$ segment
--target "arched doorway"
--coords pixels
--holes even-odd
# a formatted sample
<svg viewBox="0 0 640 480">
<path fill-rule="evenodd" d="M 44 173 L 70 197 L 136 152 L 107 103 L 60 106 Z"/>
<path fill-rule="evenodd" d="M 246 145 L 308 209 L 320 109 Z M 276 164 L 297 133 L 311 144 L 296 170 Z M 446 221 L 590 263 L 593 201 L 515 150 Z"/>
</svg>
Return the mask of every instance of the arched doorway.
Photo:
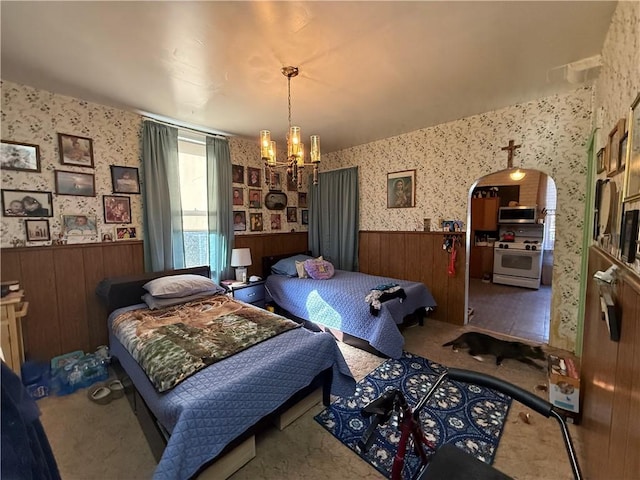
<svg viewBox="0 0 640 480">
<path fill-rule="evenodd" d="M 468 263 L 466 297 L 467 303 L 466 323 L 480 330 L 499 333 L 538 343 L 548 343 L 549 335 L 552 285 L 553 254 L 555 239 L 555 227 L 556 193 L 555 182 L 543 172 L 527 169 L 507 169 L 479 178 L 471 188 L 469 194 L 467 250 Z M 512 207 L 512 210 L 503 209 L 501 219 L 499 213 L 501 207 Z"/>
</svg>

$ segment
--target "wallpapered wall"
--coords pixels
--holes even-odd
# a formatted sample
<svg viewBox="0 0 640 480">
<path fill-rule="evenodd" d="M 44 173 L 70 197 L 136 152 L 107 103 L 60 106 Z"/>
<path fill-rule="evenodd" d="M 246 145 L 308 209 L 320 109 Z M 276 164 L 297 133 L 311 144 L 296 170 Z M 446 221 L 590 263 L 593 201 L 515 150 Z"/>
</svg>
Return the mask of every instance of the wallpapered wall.
<svg viewBox="0 0 640 480">
<path fill-rule="evenodd" d="M 140 141 L 142 117 L 137 114 L 41 90 L 7 81 L 1 81 L 2 139 L 40 145 L 41 173 L 1 170 L 2 189 L 53 192 L 53 218 L 48 218 L 52 237 L 56 239 L 61 230 L 61 215 L 88 215 L 96 217 L 99 233 L 117 227 L 136 226 L 138 238 L 142 238 L 142 195 L 131 195 L 132 224 L 104 224 L 103 195 L 113 195 L 110 165 L 138 167 L 141 182 L 145 181 L 141 166 Z M 89 138 L 93 140 L 94 168 L 79 167 L 60 163 L 58 151 L 58 132 Z M 287 222 L 286 210 L 270 211 L 264 207 L 264 195 L 269 191 L 262 178 L 262 209 L 249 209 L 245 167 L 245 185 L 233 185 L 244 190 L 244 206 L 236 206 L 234 210 L 245 210 L 249 220 L 249 213 L 263 213 L 264 232 L 272 232 L 270 218 L 271 213 L 281 213 L 282 232 L 307 230 L 307 226 L 301 224 L 302 209 L 298 208 L 298 192 L 287 192 L 285 183 L 283 189 L 288 198 L 288 205 L 296 208 L 297 222 Z M 56 195 L 54 170 L 75 171 L 95 175 L 96 197 Z M 231 159 L 234 164 L 261 168 L 257 135 L 255 141 L 237 138 L 230 138 Z M 2 247 L 10 247 L 15 240 L 26 240 L 24 219 L 2 216 L 0 228 Z M 26 245 L 44 245 L 51 242 L 31 242 Z M 247 231 L 236 234 L 251 234 L 247 225 Z"/>
</svg>

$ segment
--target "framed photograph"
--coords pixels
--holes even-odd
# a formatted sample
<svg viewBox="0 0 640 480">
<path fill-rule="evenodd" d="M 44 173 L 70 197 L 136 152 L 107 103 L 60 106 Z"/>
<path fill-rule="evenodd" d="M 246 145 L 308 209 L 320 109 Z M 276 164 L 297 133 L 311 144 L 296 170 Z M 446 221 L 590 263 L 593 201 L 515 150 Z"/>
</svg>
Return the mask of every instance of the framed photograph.
<svg viewBox="0 0 640 480">
<path fill-rule="evenodd" d="M 23 190 L 6 190 L 2 189 L 2 200 L 3 216 L 8 217 L 53 217 L 52 192 L 29 191 Z"/>
<path fill-rule="evenodd" d="M 68 236 L 73 236 L 77 235 L 86 236 L 97 236 L 97 224 L 95 216 L 83 215 L 74 215 L 62 214 L 62 229 L 64 234 Z"/>
<path fill-rule="evenodd" d="M 626 168 L 623 201 L 626 202 L 640 198 L 640 94 L 638 94 L 631 106 L 629 120 L 626 159 Z"/>
<path fill-rule="evenodd" d="M 308 220 L 308 211 L 307 209 L 303 209 L 302 211 L 301 209 L 301 224 L 304 225 L 308 225 L 309 221 Z"/>
<path fill-rule="evenodd" d="M 263 230 L 263 226 L 262 213 L 250 213 L 250 230 L 253 231 L 261 231 Z"/>
<path fill-rule="evenodd" d="M 607 147 L 609 160 L 607 171 L 607 176 L 612 176 L 619 172 L 619 145 L 625 130 L 625 119 L 621 118 L 616 124 L 609 134 Z"/>
<path fill-rule="evenodd" d="M 287 222 L 292 223 L 296 223 L 297 221 L 297 208 L 295 207 L 288 207 L 286 208 Z"/>
<path fill-rule="evenodd" d="M 233 229 L 235 231 L 246 231 L 246 212 L 244 211 L 234 211 L 233 214 L 234 214 Z"/>
<path fill-rule="evenodd" d="M 605 161 L 605 148 L 603 147 L 598 151 L 597 155 L 596 170 L 598 174 L 604 172 L 606 168 Z"/>
<path fill-rule="evenodd" d="M 6 140 L 2 140 L 0 144 L 0 168 L 4 170 L 11 170 L 33 172 L 41 172 L 39 146 L 30 144 L 11 141 Z"/>
<path fill-rule="evenodd" d="M 104 228 L 100 228 L 100 238 L 102 242 L 113 242 L 115 239 L 115 231 L 113 227 L 102 227 Z"/>
<path fill-rule="evenodd" d="M 282 191 L 281 178 L 281 177 L 280 173 L 273 173 L 269 181 L 269 190 L 272 191 L 278 191 L 278 192 Z"/>
<path fill-rule="evenodd" d="M 138 168 L 134 167 L 118 166 L 110 165 L 111 171 L 113 193 L 117 193 L 140 194 L 140 189 Z"/>
<path fill-rule="evenodd" d="M 250 189 L 249 192 L 249 207 L 252 208 L 262 208 L 261 195 L 262 191 L 260 190 L 254 189 Z"/>
<path fill-rule="evenodd" d="M 286 176 L 287 180 L 287 190 L 290 191 L 297 191 L 297 183 L 293 181 L 292 176 L 287 174 Z M 302 171 L 303 170 L 299 171 L 302 172 Z"/>
<path fill-rule="evenodd" d="M 251 187 L 261 187 L 261 169 L 257 168 L 247 167 L 247 185 Z"/>
<path fill-rule="evenodd" d="M 59 152 L 61 164 L 94 168 L 94 163 L 92 141 L 90 138 L 81 137 L 67 134 L 58 133 Z"/>
<path fill-rule="evenodd" d="M 635 262 L 637 245 L 636 244 L 638 236 L 638 224 L 639 210 L 629 210 L 624 213 L 624 218 L 622 227 L 621 242 L 621 255 L 623 260 L 628 263 L 632 263 Z"/>
<path fill-rule="evenodd" d="M 55 178 L 56 194 L 61 195 L 87 196 L 91 197 L 95 197 L 95 178 L 93 174 L 78 172 L 55 170 Z"/>
<path fill-rule="evenodd" d="M 244 201 L 243 194 L 244 189 L 240 187 L 233 187 L 232 191 L 233 199 L 232 204 L 235 206 L 242 206 L 244 205 Z"/>
<path fill-rule="evenodd" d="M 126 196 L 115 196 L 105 195 L 103 197 L 104 217 L 105 223 L 118 224 L 131 223 L 131 212 L 130 197 Z"/>
<path fill-rule="evenodd" d="M 306 208 L 308 207 L 307 198 L 307 193 L 305 192 L 298 192 L 298 207 L 302 208 Z"/>
<path fill-rule="evenodd" d="M 32 242 L 48 241 L 51 240 L 50 233 L 49 224 L 49 220 L 25 220 L 26 236 L 27 241 Z"/>
<path fill-rule="evenodd" d="M 116 240 L 129 240 L 138 238 L 137 237 L 136 227 L 116 227 Z"/>
<path fill-rule="evenodd" d="M 406 208 L 415 206 L 415 180 L 416 170 L 404 170 L 406 171 L 393 172 L 387 174 L 387 190 L 388 208 Z"/>
<path fill-rule="evenodd" d="M 271 229 L 274 230 L 281 230 L 282 228 L 281 214 L 277 213 L 279 214 L 272 214 L 270 215 L 271 219 Z"/>
<path fill-rule="evenodd" d="M 628 140 L 628 132 L 625 132 L 620 141 L 619 146 L 619 167 L 618 171 L 620 172 L 625 169 L 626 165 L 626 155 Z"/>
<path fill-rule="evenodd" d="M 244 167 L 245 166 L 232 164 L 232 181 L 233 183 L 237 183 L 244 184 Z"/>
</svg>

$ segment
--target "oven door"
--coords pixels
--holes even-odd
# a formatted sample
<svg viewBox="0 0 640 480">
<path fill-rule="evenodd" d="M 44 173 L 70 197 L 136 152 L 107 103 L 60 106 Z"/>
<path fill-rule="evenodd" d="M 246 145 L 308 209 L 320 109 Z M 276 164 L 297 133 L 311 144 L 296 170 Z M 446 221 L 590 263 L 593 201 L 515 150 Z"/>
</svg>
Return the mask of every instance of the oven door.
<svg viewBox="0 0 640 480">
<path fill-rule="evenodd" d="M 494 282 L 533 288 L 539 288 L 542 263 L 542 251 L 538 251 L 507 249 L 500 249 L 498 248 L 494 250 Z"/>
</svg>

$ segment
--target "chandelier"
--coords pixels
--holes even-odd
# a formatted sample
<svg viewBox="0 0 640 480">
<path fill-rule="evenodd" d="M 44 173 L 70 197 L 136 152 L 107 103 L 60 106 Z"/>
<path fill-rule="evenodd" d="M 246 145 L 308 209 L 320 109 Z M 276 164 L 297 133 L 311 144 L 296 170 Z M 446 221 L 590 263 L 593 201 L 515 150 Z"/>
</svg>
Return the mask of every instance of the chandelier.
<svg viewBox="0 0 640 480">
<path fill-rule="evenodd" d="M 261 155 L 269 175 L 270 188 L 275 189 L 275 168 L 280 167 L 286 167 L 287 174 L 296 185 L 298 189 L 302 189 L 302 179 L 305 166 L 313 166 L 313 184 L 318 185 L 318 169 L 320 161 L 320 139 L 317 134 L 310 137 L 309 164 L 305 160 L 304 146 L 301 140 L 300 127 L 291 125 L 291 78 L 296 77 L 299 72 L 297 67 L 287 66 L 282 68 L 282 74 L 287 77 L 288 87 L 288 123 L 287 146 L 287 157 L 285 162 L 277 161 L 276 142 L 271 140 L 270 130 L 260 130 Z"/>
</svg>

